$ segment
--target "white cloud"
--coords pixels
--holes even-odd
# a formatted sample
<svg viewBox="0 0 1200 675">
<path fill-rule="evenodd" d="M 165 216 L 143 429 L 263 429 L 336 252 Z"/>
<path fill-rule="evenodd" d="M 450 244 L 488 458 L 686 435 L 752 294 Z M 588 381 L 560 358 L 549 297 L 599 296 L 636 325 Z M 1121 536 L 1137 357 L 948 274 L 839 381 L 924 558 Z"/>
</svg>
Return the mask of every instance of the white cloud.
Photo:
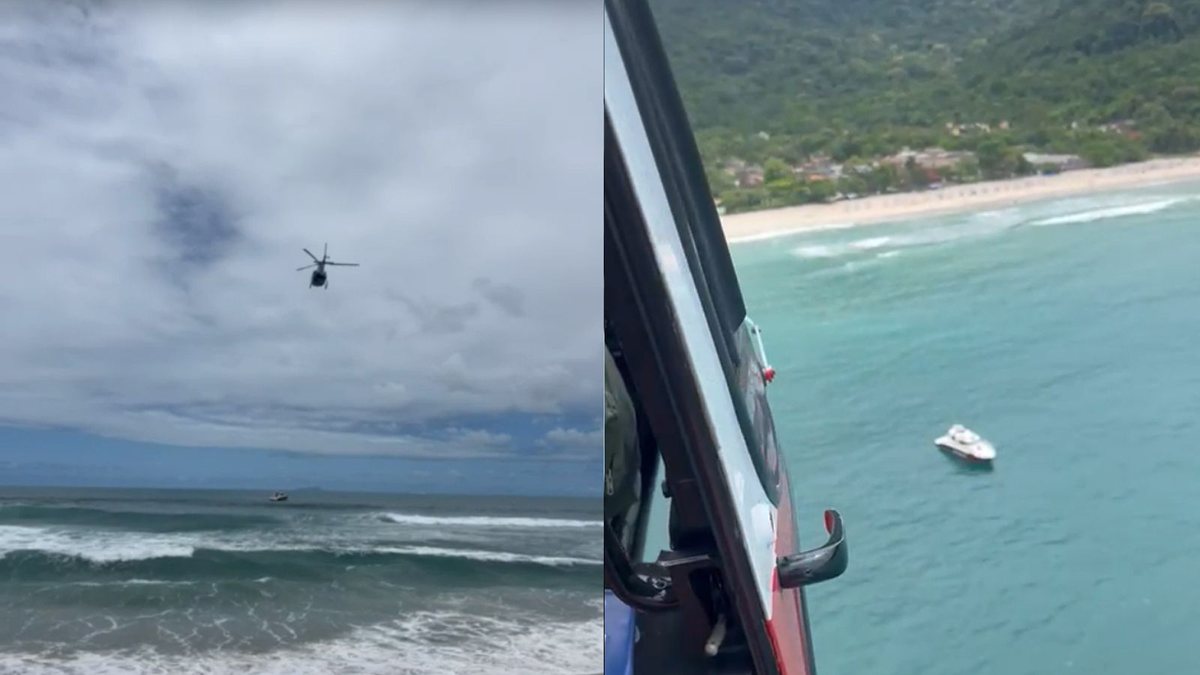
<svg viewBox="0 0 1200 675">
<path fill-rule="evenodd" d="M 588 431 L 564 428 L 554 428 L 546 433 L 543 437 L 541 444 L 547 447 L 569 450 L 589 448 L 595 450 L 600 448 L 603 441 L 603 432 L 599 429 Z"/>
<path fill-rule="evenodd" d="M 0 424 L 65 426 L 122 438 L 167 443 L 436 456 L 502 452 L 515 446 L 504 430 L 476 428 L 473 419 L 509 414 L 544 415 L 593 410 L 600 398 L 601 226 L 601 52 L 599 12 L 588 3 L 446 5 L 406 3 L 148 3 L 132 0 L 102 4 L 6 3 L 0 16 L 0 241 L 8 274 L 0 293 L 5 328 L 0 346 Z M 331 269 L 329 290 L 307 289 L 302 247 L 317 250 L 328 240 L 331 258 L 361 263 L 361 267 Z"/>
</svg>

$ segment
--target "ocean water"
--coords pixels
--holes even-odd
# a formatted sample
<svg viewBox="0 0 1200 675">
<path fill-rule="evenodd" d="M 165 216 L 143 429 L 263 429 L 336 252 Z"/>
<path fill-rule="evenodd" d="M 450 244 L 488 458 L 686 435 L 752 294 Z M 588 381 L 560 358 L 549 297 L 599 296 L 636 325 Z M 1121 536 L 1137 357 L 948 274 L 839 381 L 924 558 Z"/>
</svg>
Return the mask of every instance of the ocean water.
<svg viewBox="0 0 1200 675">
<path fill-rule="evenodd" d="M 412 674 L 455 673 L 594 673 L 602 654 L 600 527 L 595 500 L 421 497 L 301 491 L 292 493 L 289 502 L 271 504 L 263 493 L 240 492 L 0 488 L 0 673 L 364 673 Z"/>
<path fill-rule="evenodd" d="M 809 591 L 814 647 L 821 675 L 973 675 L 1179 673 L 1200 669 L 1200 586 L 1194 582 L 1200 566 L 1200 185 L 1177 185 L 1047 202 L 982 213 L 819 233 L 734 246 L 734 254 L 752 317 L 763 327 L 767 353 L 779 374 L 772 386 L 772 403 L 800 508 L 800 528 L 809 546 L 821 540 L 820 508 L 840 508 L 846 520 L 852 562 L 845 576 Z M 973 428 L 997 445 L 994 471 L 969 470 L 936 451 L 931 441 L 955 421 Z"/>
</svg>

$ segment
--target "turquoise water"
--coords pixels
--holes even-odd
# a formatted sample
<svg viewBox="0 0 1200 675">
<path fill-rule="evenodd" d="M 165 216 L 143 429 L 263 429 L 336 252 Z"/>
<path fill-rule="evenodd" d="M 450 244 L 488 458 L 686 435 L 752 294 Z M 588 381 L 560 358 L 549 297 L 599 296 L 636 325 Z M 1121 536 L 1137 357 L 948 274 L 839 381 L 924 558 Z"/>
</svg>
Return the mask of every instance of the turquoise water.
<svg viewBox="0 0 1200 675">
<path fill-rule="evenodd" d="M 820 508 L 838 507 L 846 518 L 852 563 L 844 577 L 809 591 L 817 664 L 822 675 L 922 674 L 1194 673 L 1200 657 L 1200 397 L 1200 202 L 1198 186 L 1170 186 L 907 223 L 835 231 L 734 246 L 734 254 L 752 317 L 763 327 L 769 358 L 780 373 L 772 387 L 772 402 L 799 504 L 806 543 L 821 540 Z M 969 471 L 936 451 L 931 440 L 957 421 L 992 439 L 999 453 L 994 472 Z"/>
</svg>

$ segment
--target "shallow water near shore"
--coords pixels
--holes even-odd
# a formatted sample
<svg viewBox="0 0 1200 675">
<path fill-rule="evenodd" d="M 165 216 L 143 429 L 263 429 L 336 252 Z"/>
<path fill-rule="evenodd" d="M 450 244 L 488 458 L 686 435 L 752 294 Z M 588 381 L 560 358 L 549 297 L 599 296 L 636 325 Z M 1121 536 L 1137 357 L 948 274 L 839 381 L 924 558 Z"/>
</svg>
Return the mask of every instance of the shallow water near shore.
<svg viewBox="0 0 1200 675">
<path fill-rule="evenodd" d="M 847 574 L 808 593 L 816 656 L 821 675 L 880 673 L 916 675 L 1189 672 L 1200 655 L 1193 643 L 1200 592 L 1187 582 L 1200 559 L 1200 510 L 1193 504 L 1200 459 L 1193 441 L 1200 433 L 1200 200 L 1197 185 L 1174 185 L 1028 204 L 1013 208 L 766 240 L 732 247 L 752 318 L 762 326 L 770 360 L 780 373 L 772 386 L 772 403 L 800 508 L 799 523 L 808 545 L 821 539 L 820 508 L 838 507 L 846 518 L 852 561 Z M 994 472 L 971 471 L 937 452 L 931 441 L 955 421 L 975 428 L 998 447 Z"/>
</svg>

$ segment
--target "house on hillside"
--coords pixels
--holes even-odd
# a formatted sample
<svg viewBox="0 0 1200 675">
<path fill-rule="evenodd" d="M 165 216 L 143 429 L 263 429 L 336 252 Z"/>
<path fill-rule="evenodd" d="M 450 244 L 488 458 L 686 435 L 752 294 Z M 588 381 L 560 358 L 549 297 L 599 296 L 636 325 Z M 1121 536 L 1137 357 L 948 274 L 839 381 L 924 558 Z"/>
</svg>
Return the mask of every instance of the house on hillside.
<svg viewBox="0 0 1200 675">
<path fill-rule="evenodd" d="M 762 166 L 752 165 L 746 165 L 735 177 L 735 181 L 738 188 L 750 188 L 762 186 L 764 182 L 764 172 Z"/>
<path fill-rule="evenodd" d="M 735 176 L 747 167 L 747 162 L 737 158 L 730 158 L 723 163 L 722 168 L 724 172 L 731 176 Z"/>
<path fill-rule="evenodd" d="M 881 163 L 893 165 L 898 168 L 905 168 L 910 161 L 916 166 L 925 170 L 942 170 L 952 168 L 975 157 L 974 153 L 966 151 L 951 151 L 936 147 L 915 151 L 905 148 L 894 155 L 883 159 Z"/>
<path fill-rule="evenodd" d="M 1134 120 L 1124 119 L 1126 120 L 1118 120 L 1101 125 L 1097 128 L 1102 133 L 1122 135 L 1131 138 L 1137 138 L 1141 136 L 1135 128 Z"/>
<path fill-rule="evenodd" d="M 951 122 L 947 122 L 945 126 L 948 133 L 956 137 L 971 133 L 990 134 L 992 130 L 990 124 L 976 122 L 963 124 Z M 1002 121 L 1000 125 L 1000 129 L 1008 129 L 1008 121 Z"/>
</svg>

